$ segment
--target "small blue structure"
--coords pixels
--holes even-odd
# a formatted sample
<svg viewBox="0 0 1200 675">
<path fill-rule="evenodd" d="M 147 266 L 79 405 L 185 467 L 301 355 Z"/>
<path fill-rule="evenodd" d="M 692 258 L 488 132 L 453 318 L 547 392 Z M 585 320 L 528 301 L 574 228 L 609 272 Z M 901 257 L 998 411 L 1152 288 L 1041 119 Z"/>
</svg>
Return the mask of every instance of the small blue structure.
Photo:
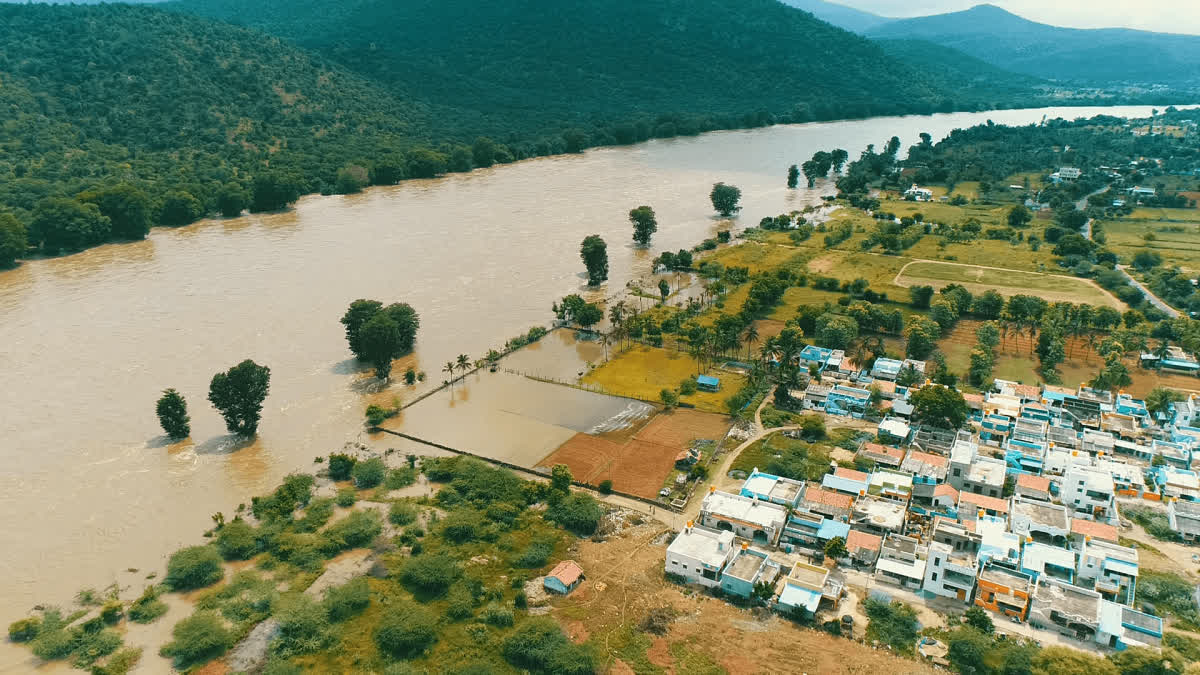
<svg viewBox="0 0 1200 675">
<path fill-rule="evenodd" d="M 816 364 L 819 369 L 823 370 L 826 366 L 832 355 L 832 350 L 811 345 L 806 345 L 799 354 L 799 358 L 804 365 L 812 364 Z"/>
<path fill-rule="evenodd" d="M 720 387 L 720 380 L 715 377 L 704 375 L 699 375 L 696 379 L 698 389 L 705 391 L 714 392 L 718 391 Z"/>
<path fill-rule="evenodd" d="M 572 560 L 563 560 L 544 578 L 543 585 L 547 590 L 564 595 L 568 594 L 582 583 L 584 576 L 582 568 Z"/>
</svg>

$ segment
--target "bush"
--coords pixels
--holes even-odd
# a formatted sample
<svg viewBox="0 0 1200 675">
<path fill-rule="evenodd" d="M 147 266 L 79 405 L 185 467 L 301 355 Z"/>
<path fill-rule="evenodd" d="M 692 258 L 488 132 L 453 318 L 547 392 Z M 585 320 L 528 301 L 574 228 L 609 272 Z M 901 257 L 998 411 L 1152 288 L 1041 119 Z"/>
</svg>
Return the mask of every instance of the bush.
<svg viewBox="0 0 1200 675">
<path fill-rule="evenodd" d="M 270 644 L 272 651 L 282 656 L 290 656 L 315 652 L 329 644 L 331 637 L 326 609 L 306 594 L 299 593 L 282 596 L 273 609 L 273 615 L 279 622 L 279 637 Z"/>
<path fill-rule="evenodd" d="M 49 661 L 63 659 L 70 655 L 74 648 L 74 641 L 71 635 L 65 630 L 58 629 L 43 632 L 32 642 L 31 649 L 35 656 L 44 661 Z"/>
<path fill-rule="evenodd" d="M 104 623 L 110 625 L 117 623 L 124 616 L 124 605 L 118 600 L 111 600 L 103 605 L 100 611 L 99 616 Z"/>
<path fill-rule="evenodd" d="M 116 651 L 123 643 L 121 635 L 113 630 L 86 630 L 80 631 L 72 630 L 71 635 L 73 642 L 74 657 L 72 661 L 72 666 L 81 669 L 87 669 L 98 660 Z"/>
<path fill-rule="evenodd" d="M 373 510 L 356 511 L 328 528 L 324 534 L 328 543 L 327 552 L 334 553 L 353 548 L 367 547 L 382 531 L 382 525 L 379 514 Z"/>
<path fill-rule="evenodd" d="M 453 513 L 446 518 L 442 527 L 442 536 L 457 544 L 463 544 L 475 538 L 481 524 L 479 518 L 472 512 L 465 512 L 461 511 Z"/>
<path fill-rule="evenodd" d="M 680 382 L 679 391 L 680 395 L 689 396 L 695 394 L 697 390 L 697 384 L 695 380 L 691 379 L 686 379 Z"/>
<path fill-rule="evenodd" d="M 514 606 L 516 609 L 523 610 L 527 608 L 528 599 L 526 593 L 522 590 L 516 593 L 514 597 Z"/>
<path fill-rule="evenodd" d="M 515 562 L 515 566 L 522 568 L 539 568 L 546 564 L 554 551 L 554 547 L 553 542 L 543 541 L 534 541 L 528 546 Z"/>
<path fill-rule="evenodd" d="M 174 591 L 189 590 L 204 587 L 220 581 L 223 577 L 222 559 L 217 550 L 210 546 L 194 546 L 182 549 L 174 553 L 169 559 L 166 580 L 167 585 Z"/>
<path fill-rule="evenodd" d="M 167 605 L 158 598 L 161 592 L 160 587 L 152 585 L 146 588 L 141 596 L 130 605 L 128 615 L 130 620 L 136 623 L 147 624 L 156 620 L 168 611 Z"/>
<path fill-rule="evenodd" d="M 161 651 L 162 655 L 175 658 L 176 667 L 182 670 L 192 665 L 205 662 L 224 654 L 233 643 L 233 637 L 216 614 L 202 611 L 180 621 L 173 629 L 174 640 L 163 647 Z"/>
<path fill-rule="evenodd" d="M 594 533 L 598 527 L 600 519 L 603 515 L 603 508 L 594 498 L 587 494 L 575 493 L 550 506 L 544 517 L 581 536 L 588 536 Z"/>
<path fill-rule="evenodd" d="M 416 593 L 428 595 L 441 595 L 460 576 L 460 572 L 454 560 L 443 554 L 423 556 L 410 559 L 405 565 L 401 575 L 402 581 Z"/>
<path fill-rule="evenodd" d="M 353 505 L 357 500 L 357 496 L 356 491 L 352 488 L 346 488 L 339 491 L 336 498 L 336 504 L 340 507 L 347 508 Z"/>
<path fill-rule="evenodd" d="M 336 622 L 340 622 L 350 618 L 364 611 L 370 605 L 370 588 L 366 579 L 360 577 L 340 586 L 330 587 L 325 591 L 324 604 L 329 620 Z"/>
<path fill-rule="evenodd" d="M 396 502 L 391 505 L 389 512 L 389 521 L 394 525 L 401 526 L 409 524 L 416 520 L 418 513 L 416 507 L 411 504 L 403 502 Z"/>
<path fill-rule="evenodd" d="M 1148 507 L 1136 506 L 1122 507 L 1121 512 L 1131 520 L 1144 528 L 1146 532 L 1157 539 L 1168 541 L 1177 541 L 1180 537 L 1170 526 L 1168 517 L 1165 512 Z"/>
<path fill-rule="evenodd" d="M 218 530 L 215 543 L 220 554 L 225 560 L 247 560 L 258 552 L 258 546 L 255 528 L 238 517 L 227 523 Z"/>
<path fill-rule="evenodd" d="M 416 482 L 417 472 L 415 468 L 405 466 L 400 468 L 394 469 L 388 472 L 385 485 L 388 490 L 398 490 L 410 486 Z"/>
<path fill-rule="evenodd" d="M 446 611 L 446 616 L 453 620 L 460 620 L 468 618 L 473 615 L 475 604 L 475 597 L 465 585 L 457 584 L 450 591 L 448 595 L 448 603 Z"/>
<path fill-rule="evenodd" d="M 42 622 L 36 617 L 31 617 L 18 620 L 9 625 L 8 632 L 9 638 L 12 642 L 19 643 L 29 642 L 36 638 L 41 628 Z"/>
<path fill-rule="evenodd" d="M 503 628 L 512 626 L 514 623 L 514 613 L 512 609 L 491 602 L 484 610 L 481 615 L 482 620 L 489 625 Z"/>
<path fill-rule="evenodd" d="M 869 618 L 867 629 L 867 638 L 889 645 L 895 650 L 902 653 L 910 653 L 913 649 L 918 633 L 919 624 L 917 620 L 915 610 L 910 606 L 897 602 L 883 602 L 869 597 L 864 603 L 865 612 Z"/>
<path fill-rule="evenodd" d="M 333 515 L 335 499 L 323 498 L 312 501 L 306 508 L 303 517 L 296 521 L 294 528 L 298 532 L 315 532 L 325 525 Z"/>
<path fill-rule="evenodd" d="M 356 486 L 360 489 L 376 487 L 382 483 L 386 475 L 386 467 L 382 459 L 378 458 L 373 458 L 365 461 L 357 462 L 350 472 Z"/>
<path fill-rule="evenodd" d="M 670 626 L 676 618 L 676 612 L 673 607 L 665 606 L 651 609 L 638 625 L 639 630 L 661 636 L 666 635 Z"/>
<path fill-rule="evenodd" d="M 348 480 L 357 461 L 354 457 L 344 454 L 331 454 L 328 459 L 329 475 L 332 480 L 339 481 Z"/>
<path fill-rule="evenodd" d="M 590 675 L 595 672 L 597 664 L 595 656 L 587 647 L 573 645 L 555 622 L 549 618 L 540 617 L 527 620 L 504 642 L 502 650 L 505 659 L 515 667 L 535 672 L 546 672 L 561 675 Z"/>
<path fill-rule="evenodd" d="M 599 491 L 603 494 L 610 494 L 613 490 L 613 482 L 609 479 L 605 479 L 600 482 L 598 486 Z"/>
<path fill-rule="evenodd" d="M 312 489 L 315 482 L 313 476 L 306 474 L 291 474 L 286 476 L 282 484 L 269 497 L 255 497 L 252 501 L 252 511 L 255 516 L 263 520 L 275 518 L 289 518 L 296 509 L 308 503 L 311 497 Z"/>
<path fill-rule="evenodd" d="M 401 601 L 387 608 L 383 614 L 375 631 L 374 638 L 380 650 L 395 658 L 410 658 L 424 653 L 437 639 L 435 619 L 425 609 L 409 601 Z"/>
<path fill-rule="evenodd" d="M 366 408 L 365 415 L 367 423 L 372 427 L 377 427 L 390 417 L 389 411 L 380 406 L 372 404 Z"/>
</svg>

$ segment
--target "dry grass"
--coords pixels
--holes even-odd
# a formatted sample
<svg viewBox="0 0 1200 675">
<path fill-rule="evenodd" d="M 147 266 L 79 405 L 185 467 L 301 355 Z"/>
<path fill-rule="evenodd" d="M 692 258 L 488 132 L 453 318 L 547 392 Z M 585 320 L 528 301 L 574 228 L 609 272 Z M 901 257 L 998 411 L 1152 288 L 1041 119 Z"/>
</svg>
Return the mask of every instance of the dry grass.
<svg viewBox="0 0 1200 675">
<path fill-rule="evenodd" d="M 990 289 L 1006 296 L 1021 294 L 1034 294 L 1051 301 L 1064 301 L 1097 305 L 1106 305 L 1123 310 L 1125 306 L 1109 293 L 1085 280 L 1032 273 L 934 262 L 915 262 L 905 268 L 898 280 L 904 286 L 926 284 L 938 288 L 953 283 L 962 284 L 974 293 L 981 293 Z"/>
</svg>

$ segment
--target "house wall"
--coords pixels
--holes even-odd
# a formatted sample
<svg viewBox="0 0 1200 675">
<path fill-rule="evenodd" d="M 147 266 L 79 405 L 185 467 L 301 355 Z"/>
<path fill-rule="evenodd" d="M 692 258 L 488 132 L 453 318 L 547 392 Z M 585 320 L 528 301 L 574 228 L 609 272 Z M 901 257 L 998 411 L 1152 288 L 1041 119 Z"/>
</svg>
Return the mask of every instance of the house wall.
<svg viewBox="0 0 1200 675">
<path fill-rule="evenodd" d="M 753 524 L 747 523 L 712 513 L 701 513 L 701 522 L 703 526 L 718 530 L 729 530 L 739 537 L 752 541 L 756 532 L 762 531 L 766 535 L 767 543 L 773 546 L 778 543 L 780 531 L 774 527 L 766 528 L 761 528 Z"/>
<path fill-rule="evenodd" d="M 696 559 L 686 556 L 675 554 L 668 550 L 665 562 L 665 572 L 674 574 L 684 577 L 688 582 L 698 584 L 710 588 L 716 588 L 719 584 L 720 570 L 706 567 Z"/>
<path fill-rule="evenodd" d="M 1000 597 L 1011 599 L 1012 589 L 983 579 L 978 579 L 975 604 L 986 609 L 1008 616 L 1015 616 L 1024 621 L 1028 613 L 1030 599 L 1028 592 L 1018 590 L 1015 594 L 1017 600 L 1023 600 L 1023 605 L 1018 611 L 1006 606 L 1002 606 L 998 601 Z"/>
</svg>

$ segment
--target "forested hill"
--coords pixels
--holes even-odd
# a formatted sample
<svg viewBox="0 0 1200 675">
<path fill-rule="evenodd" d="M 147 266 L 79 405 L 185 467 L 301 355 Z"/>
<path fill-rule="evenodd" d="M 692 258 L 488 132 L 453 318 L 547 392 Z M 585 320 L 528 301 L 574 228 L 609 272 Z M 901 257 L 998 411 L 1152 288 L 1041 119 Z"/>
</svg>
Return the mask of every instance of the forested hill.
<svg viewBox="0 0 1200 675">
<path fill-rule="evenodd" d="M 1160 83 L 1170 85 L 1200 85 L 1200 36 L 1174 35 L 1126 29 L 1077 29 L 1056 27 L 1027 20 L 992 5 L 980 5 L 965 11 L 894 21 L 876 26 L 867 32 L 870 37 L 922 39 L 957 49 L 999 67 L 1043 78 L 1111 86 L 1117 83 Z"/>
<path fill-rule="evenodd" d="M 844 29 L 858 33 L 863 33 L 892 19 L 837 3 L 823 0 L 780 0 L 783 4 L 809 12 L 821 20 Z"/>
</svg>

